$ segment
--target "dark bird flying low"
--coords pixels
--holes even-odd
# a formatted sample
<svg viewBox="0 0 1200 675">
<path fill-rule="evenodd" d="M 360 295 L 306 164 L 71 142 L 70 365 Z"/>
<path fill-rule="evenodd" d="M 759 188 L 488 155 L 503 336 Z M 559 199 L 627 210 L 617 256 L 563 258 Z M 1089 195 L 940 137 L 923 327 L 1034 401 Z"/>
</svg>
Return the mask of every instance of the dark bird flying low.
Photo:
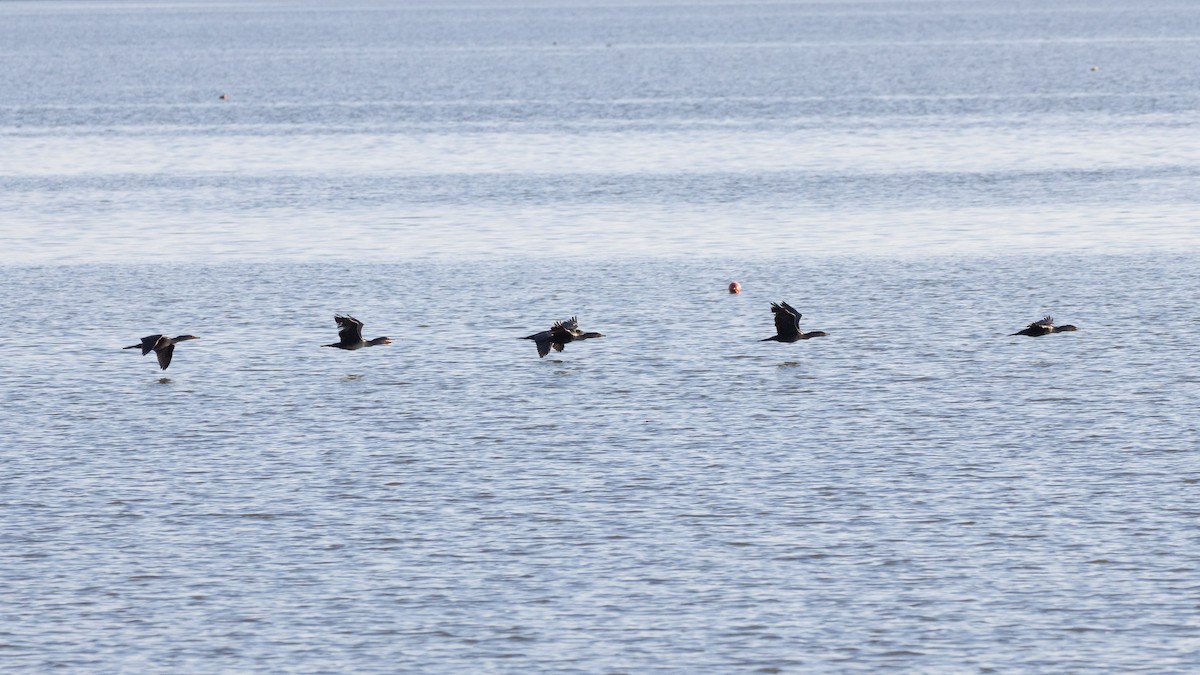
<svg viewBox="0 0 1200 675">
<path fill-rule="evenodd" d="M 1042 319 L 1029 324 L 1026 328 L 1010 335 L 1013 336 L 1019 335 L 1036 337 L 1053 333 L 1064 332 L 1070 332 L 1078 330 L 1076 326 L 1070 324 L 1059 326 L 1054 325 L 1054 318 L 1047 316 Z"/>
<path fill-rule="evenodd" d="M 122 348 L 127 349 L 141 348 L 143 356 L 154 350 L 161 370 L 166 370 L 172 361 L 173 353 L 176 344 L 183 341 L 198 339 L 195 335 L 183 335 L 172 338 L 157 334 L 144 337 L 140 343 Z"/>
<path fill-rule="evenodd" d="M 573 316 L 567 322 L 555 322 L 551 329 L 520 338 L 534 340 L 540 358 L 546 356 L 552 348 L 559 353 L 563 351 L 565 344 L 575 341 L 604 337 L 600 332 L 584 332 L 579 329 L 577 318 Z"/>
<path fill-rule="evenodd" d="M 392 343 L 388 337 L 378 337 L 368 341 L 364 340 L 362 336 L 363 322 L 349 316 L 335 315 L 335 321 L 339 329 L 339 342 L 328 344 L 322 347 L 333 347 L 346 350 L 355 350 L 366 347 Z"/>
<path fill-rule="evenodd" d="M 777 335 L 761 340 L 762 341 L 792 342 L 828 335 L 823 331 L 814 331 L 807 333 L 801 331 L 799 323 L 802 314 L 785 302 L 771 304 L 771 309 L 774 315 L 774 319 Z"/>
</svg>

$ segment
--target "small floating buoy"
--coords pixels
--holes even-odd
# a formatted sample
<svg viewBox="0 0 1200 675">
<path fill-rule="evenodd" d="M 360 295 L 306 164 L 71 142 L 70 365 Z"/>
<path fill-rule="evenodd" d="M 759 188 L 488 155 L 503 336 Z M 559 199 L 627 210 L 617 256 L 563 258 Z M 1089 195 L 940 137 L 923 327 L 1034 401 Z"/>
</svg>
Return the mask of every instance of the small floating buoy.
<svg viewBox="0 0 1200 675">
<path fill-rule="evenodd" d="M 731 294 L 740 294 L 742 289 L 740 283 L 736 281 L 732 281 L 728 286 L 728 292 Z"/>
</svg>

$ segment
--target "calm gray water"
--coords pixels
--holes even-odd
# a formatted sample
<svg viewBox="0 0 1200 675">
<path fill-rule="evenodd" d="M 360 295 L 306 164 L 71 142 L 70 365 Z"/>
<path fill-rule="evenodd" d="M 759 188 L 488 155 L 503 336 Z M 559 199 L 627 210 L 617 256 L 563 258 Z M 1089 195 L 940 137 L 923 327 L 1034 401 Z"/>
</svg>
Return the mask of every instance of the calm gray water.
<svg viewBox="0 0 1200 675">
<path fill-rule="evenodd" d="M 1199 200 L 1200 8 L 1189 2 L 895 2 L 826 3 L 229 3 L 4 2 L 0 10 L 0 315 L 10 327 L 0 353 L 0 668 L 28 672 L 808 672 L 892 669 L 923 672 L 1195 671 L 1199 666 L 1200 318 Z M 540 360 L 525 336 L 571 315 L 606 336 Z M 772 343 L 771 301 L 787 300 L 830 337 L 790 345 Z M 318 347 L 336 339 L 333 313 L 350 313 L 395 343 L 354 353 Z M 166 372 L 127 346 L 157 332 L 194 334 Z M 1033 339 L 1008 335 L 1047 313 L 1081 331 Z"/>
</svg>

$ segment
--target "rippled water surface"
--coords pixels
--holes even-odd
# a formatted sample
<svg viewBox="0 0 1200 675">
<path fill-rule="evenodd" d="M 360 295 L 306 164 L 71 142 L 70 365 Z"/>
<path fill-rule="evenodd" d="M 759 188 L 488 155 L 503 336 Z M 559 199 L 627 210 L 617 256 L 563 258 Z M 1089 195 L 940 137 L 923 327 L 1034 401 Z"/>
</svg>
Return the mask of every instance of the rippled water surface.
<svg viewBox="0 0 1200 675">
<path fill-rule="evenodd" d="M 2 312 L 53 337 L 50 345 L 11 340 L 3 347 L 5 407 L 5 660 L 26 667 L 191 669 L 518 670 L 781 669 L 847 667 L 1078 669 L 1096 666 L 1175 670 L 1194 662 L 1198 393 L 1195 257 L 942 259 L 902 263 L 871 260 L 472 264 L 31 267 L 5 270 Z M 540 360 L 525 336 L 570 313 L 607 336 Z M 773 333 L 767 302 L 787 297 L 830 337 L 790 345 L 757 341 Z M 395 343 L 355 353 L 317 347 L 334 339 L 334 311 L 350 311 Z M 122 347 L 158 330 L 202 336 L 178 347 L 170 371 Z M 1006 335 L 1051 311 L 1083 330 L 1036 339 Z M 742 278 L 748 291 L 732 297 L 722 287 L 730 274 Z"/>
<path fill-rule="evenodd" d="M 0 186 L 6 196 L 0 246 L 10 262 L 333 259 L 388 261 L 400 256 L 671 255 L 700 253 L 752 257 L 772 249 L 807 255 L 874 253 L 950 254 L 1071 250 L 1134 252 L 1200 245 L 1195 221 L 1200 158 L 1194 121 L 1200 98 L 1192 64 L 1200 62 L 1200 8 L 1190 1 L 1015 2 L 661 3 L 521 3 L 487 0 L 467 3 L 307 2 L 229 4 L 9 2 L 0 7 L 0 134 L 5 160 Z"/>
<path fill-rule="evenodd" d="M 895 2 L 824 3 L 325 3 L 4 2 L 0 17 L 0 315 L 10 327 L 0 345 L 0 667 L 21 672 L 460 672 L 1191 671 L 1200 666 L 1198 492 L 1200 231 L 1197 214 L 1200 9 L 1189 2 Z M 540 359 L 525 336 L 571 315 L 603 336 Z M 320 348 L 335 339 L 334 313 L 351 313 L 394 344 L 353 352 Z M 794 344 L 774 344 L 770 302 L 785 300 L 804 312 L 803 326 L 830 336 Z M 200 336 L 178 346 L 169 371 L 126 346 L 156 332 Z M 1034 339 L 1009 335 L 1047 313 L 1081 330 Z"/>
</svg>

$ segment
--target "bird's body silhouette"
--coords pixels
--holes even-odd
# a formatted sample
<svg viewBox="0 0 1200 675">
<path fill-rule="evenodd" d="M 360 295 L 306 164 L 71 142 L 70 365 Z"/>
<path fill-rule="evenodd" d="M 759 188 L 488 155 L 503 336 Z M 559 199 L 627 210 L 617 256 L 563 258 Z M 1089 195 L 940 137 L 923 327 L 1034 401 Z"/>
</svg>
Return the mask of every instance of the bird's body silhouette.
<svg viewBox="0 0 1200 675">
<path fill-rule="evenodd" d="M 143 337 L 140 343 L 122 348 L 127 349 L 140 348 L 143 356 L 154 350 L 161 370 L 166 370 L 172 361 L 175 344 L 184 341 L 198 339 L 195 335 L 183 335 L 172 338 L 159 334 Z"/>
<path fill-rule="evenodd" d="M 1076 326 L 1070 324 L 1059 326 L 1054 325 L 1054 320 L 1051 316 L 1047 316 L 1042 319 L 1029 324 L 1026 328 L 1010 335 L 1013 336 L 1019 335 L 1036 337 L 1059 332 L 1070 332 L 1078 330 Z"/>
<path fill-rule="evenodd" d="M 551 329 L 520 338 L 534 340 L 540 358 L 546 356 L 552 349 L 561 353 L 567 343 L 588 339 L 604 337 L 602 333 L 592 332 L 584 332 L 579 329 L 577 318 L 573 316 L 565 322 L 555 322 Z"/>
<path fill-rule="evenodd" d="M 802 314 L 785 302 L 771 304 L 771 308 L 773 313 L 776 330 L 776 335 L 760 341 L 773 341 L 789 343 L 828 335 L 823 331 L 813 331 L 805 334 L 800 328 L 799 322 Z"/>
<path fill-rule="evenodd" d="M 363 323 L 355 318 L 349 316 L 335 315 L 335 321 L 339 329 L 339 342 L 323 345 L 325 347 L 333 347 L 345 350 L 355 350 L 366 347 L 392 343 L 388 337 L 378 337 L 368 341 L 363 339 L 362 335 Z"/>
</svg>

